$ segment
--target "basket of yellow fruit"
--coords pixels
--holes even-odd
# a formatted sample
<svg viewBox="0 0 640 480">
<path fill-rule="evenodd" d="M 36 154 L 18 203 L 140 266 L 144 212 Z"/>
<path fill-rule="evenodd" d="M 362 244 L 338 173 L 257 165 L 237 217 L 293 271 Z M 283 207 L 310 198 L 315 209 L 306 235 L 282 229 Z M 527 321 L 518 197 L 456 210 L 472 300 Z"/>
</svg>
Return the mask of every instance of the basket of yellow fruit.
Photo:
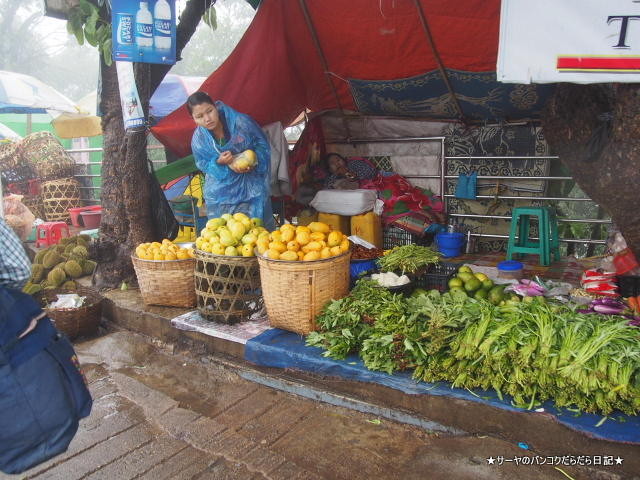
<svg viewBox="0 0 640 480">
<path fill-rule="evenodd" d="M 165 239 L 160 242 L 143 243 L 136 247 L 132 260 L 143 300 L 145 304 L 181 307 L 193 307 L 196 303 L 196 297 L 194 285 L 194 261 L 195 254 L 193 250 L 180 247 L 169 240 Z"/>
<path fill-rule="evenodd" d="M 339 231 L 332 231 L 327 224 L 320 222 L 312 222 L 307 226 L 297 226 L 286 224 L 257 242 L 263 297 L 271 326 L 303 334 L 316 330 L 315 318 L 328 301 L 346 296 L 349 289 L 350 242 L 344 234 Z"/>
<path fill-rule="evenodd" d="M 260 238 L 268 237 L 269 233 L 262 225 L 261 219 L 249 217 L 243 213 L 227 214 L 217 218 L 210 219 L 195 243 L 195 287 L 198 311 L 207 319 L 224 323 L 234 323 L 246 319 L 253 313 L 262 309 L 260 274 L 257 259 L 255 255 L 256 245 Z"/>
</svg>

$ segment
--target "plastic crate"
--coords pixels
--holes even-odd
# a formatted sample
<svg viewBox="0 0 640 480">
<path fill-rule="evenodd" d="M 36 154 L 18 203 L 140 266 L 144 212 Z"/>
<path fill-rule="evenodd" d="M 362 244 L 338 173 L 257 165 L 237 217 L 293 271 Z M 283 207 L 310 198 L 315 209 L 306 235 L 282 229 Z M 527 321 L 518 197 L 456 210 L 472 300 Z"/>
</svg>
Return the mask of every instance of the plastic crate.
<svg viewBox="0 0 640 480">
<path fill-rule="evenodd" d="M 435 289 L 441 292 L 444 292 L 448 290 L 448 282 L 456 273 L 459 267 L 463 265 L 462 263 L 440 262 L 431 266 L 428 272 L 416 278 L 413 283 L 416 288 L 423 288 L 427 290 Z"/>
<path fill-rule="evenodd" d="M 399 246 L 414 244 L 422 246 L 428 246 L 432 244 L 433 240 L 433 235 L 430 234 L 420 237 L 398 227 L 392 226 L 386 226 L 383 230 L 383 249 L 386 250 Z"/>
</svg>

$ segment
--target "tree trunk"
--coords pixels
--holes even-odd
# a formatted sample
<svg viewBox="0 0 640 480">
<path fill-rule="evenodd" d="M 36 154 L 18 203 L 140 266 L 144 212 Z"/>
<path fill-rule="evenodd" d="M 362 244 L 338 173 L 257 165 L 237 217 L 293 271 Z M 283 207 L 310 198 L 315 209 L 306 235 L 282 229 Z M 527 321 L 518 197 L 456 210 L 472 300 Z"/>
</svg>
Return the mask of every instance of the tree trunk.
<svg viewBox="0 0 640 480">
<path fill-rule="evenodd" d="M 107 67 L 101 58 L 101 77 L 102 83 L 101 102 L 103 138 L 102 188 L 101 199 L 103 211 L 99 238 L 93 248 L 93 254 L 99 263 L 92 282 L 99 288 L 113 288 L 135 277 L 130 257 L 131 253 L 137 244 L 154 240 L 155 231 L 151 213 L 148 166 L 146 148 L 146 128 L 125 131 L 123 122 L 116 68 L 115 63 Z M 135 64 L 134 68 L 137 87 L 144 114 L 148 116 L 149 99 L 169 70 L 171 66 L 146 64 Z M 178 58 L 193 34 L 204 12 L 215 1 L 189 0 L 181 16 L 177 29 L 176 54 Z"/>
<path fill-rule="evenodd" d="M 546 139 L 563 162 L 567 165 L 576 181 L 583 191 L 607 212 L 623 234 L 630 248 L 640 259 L 640 210 L 636 207 L 640 177 L 640 114 L 640 86 L 633 84 L 606 84 L 588 85 L 560 84 L 547 105 L 542 118 L 543 127 Z M 612 115 L 609 129 L 605 120 L 607 114 Z"/>
</svg>

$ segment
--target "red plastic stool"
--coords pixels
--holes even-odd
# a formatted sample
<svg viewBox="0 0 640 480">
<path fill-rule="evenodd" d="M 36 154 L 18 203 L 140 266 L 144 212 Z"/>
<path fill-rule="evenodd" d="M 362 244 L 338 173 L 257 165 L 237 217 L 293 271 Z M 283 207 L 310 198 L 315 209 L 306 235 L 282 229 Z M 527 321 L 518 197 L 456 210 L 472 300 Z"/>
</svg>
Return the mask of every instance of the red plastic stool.
<svg viewBox="0 0 640 480">
<path fill-rule="evenodd" d="M 45 247 L 56 244 L 63 238 L 70 237 L 68 225 L 64 222 L 45 222 L 36 226 L 36 242 L 35 244 L 36 248 L 43 246 Z"/>
</svg>

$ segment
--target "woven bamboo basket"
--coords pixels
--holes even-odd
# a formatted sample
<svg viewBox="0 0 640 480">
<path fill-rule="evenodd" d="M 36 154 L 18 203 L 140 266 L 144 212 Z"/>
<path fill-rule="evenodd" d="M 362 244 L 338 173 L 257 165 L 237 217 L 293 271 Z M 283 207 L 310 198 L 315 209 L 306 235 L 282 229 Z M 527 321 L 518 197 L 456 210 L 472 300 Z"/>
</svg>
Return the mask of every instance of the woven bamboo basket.
<svg viewBox="0 0 640 480">
<path fill-rule="evenodd" d="M 215 255 L 196 249 L 195 286 L 198 310 L 207 319 L 223 323 L 231 324 L 247 319 L 251 314 L 261 310 L 263 306 L 261 291 L 260 271 L 256 257 L 246 257 Z"/>
<path fill-rule="evenodd" d="M 16 142 L 0 142 L 0 171 L 4 171 L 13 169 L 22 163 L 19 147 L 19 144 Z"/>
<path fill-rule="evenodd" d="M 74 161 L 65 151 L 62 145 L 55 136 L 48 132 L 43 131 L 30 134 L 20 141 L 20 148 L 22 157 L 26 163 L 30 165 L 36 173 L 38 178 L 42 180 L 48 180 L 59 179 L 73 176 Z"/>
<path fill-rule="evenodd" d="M 287 261 L 273 260 L 262 257 L 258 258 L 262 283 L 262 288 L 264 301 L 271 326 L 305 335 L 317 329 L 315 319 L 327 302 L 333 299 L 343 298 L 348 294 L 350 274 L 350 252 L 327 259 L 307 262 L 303 261 Z"/>
<path fill-rule="evenodd" d="M 45 290 L 43 294 L 44 309 L 49 317 L 54 323 L 57 329 L 63 332 L 71 339 L 81 336 L 89 336 L 97 333 L 101 317 L 102 307 L 102 297 L 95 292 L 89 289 L 79 287 L 74 291 L 59 289 Z M 49 308 L 48 305 L 56 301 L 58 294 L 72 294 L 74 293 L 86 297 L 84 306 L 77 308 Z"/>
<path fill-rule="evenodd" d="M 25 195 L 22 200 L 22 202 L 33 214 L 36 218 L 45 219 L 46 217 L 44 209 L 44 204 L 42 199 L 42 195 Z"/>
<path fill-rule="evenodd" d="M 66 178 L 64 179 L 46 181 L 42 183 L 42 193 L 45 215 L 47 221 L 62 221 L 70 223 L 70 217 L 69 208 L 81 207 L 79 183 L 74 178 Z"/>
<path fill-rule="evenodd" d="M 191 258 L 179 260 L 166 260 L 162 261 L 144 260 L 132 255 L 132 259 L 143 301 L 147 305 L 158 305 L 180 307 L 192 307 L 196 305 L 196 297 L 194 285 L 194 268 L 195 260 Z"/>
</svg>

